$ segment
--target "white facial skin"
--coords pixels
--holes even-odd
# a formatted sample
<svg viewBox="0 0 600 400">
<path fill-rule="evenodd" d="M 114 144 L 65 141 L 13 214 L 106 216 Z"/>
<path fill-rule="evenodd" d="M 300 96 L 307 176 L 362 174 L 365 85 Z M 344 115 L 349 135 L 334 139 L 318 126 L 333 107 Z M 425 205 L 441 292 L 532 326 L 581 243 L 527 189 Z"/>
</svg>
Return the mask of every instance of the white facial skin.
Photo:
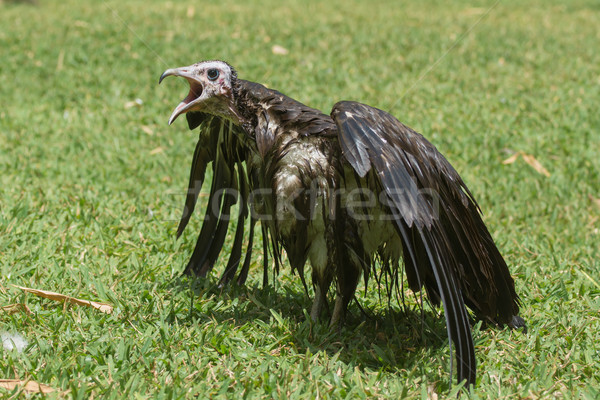
<svg viewBox="0 0 600 400">
<path fill-rule="evenodd" d="M 190 85 L 190 90 L 187 96 L 174 110 L 169 120 L 169 125 L 181 114 L 192 111 L 200 111 L 222 117 L 231 120 L 236 124 L 240 123 L 239 113 L 235 109 L 233 102 L 232 79 L 233 71 L 229 65 L 221 61 L 204 61 L 190 66 L 166 70 L 161 77 L 160 81 L 168 76 L 180 76 L 185 78 Z"/>
</svg>

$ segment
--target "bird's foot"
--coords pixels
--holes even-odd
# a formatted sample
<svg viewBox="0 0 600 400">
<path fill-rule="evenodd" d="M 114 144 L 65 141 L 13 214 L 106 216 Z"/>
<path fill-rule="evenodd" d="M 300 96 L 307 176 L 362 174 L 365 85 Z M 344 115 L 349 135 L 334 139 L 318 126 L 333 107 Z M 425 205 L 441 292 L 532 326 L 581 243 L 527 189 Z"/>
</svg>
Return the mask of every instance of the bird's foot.
<svg viewBox="0 0 600 400">
<path fill-rule="evenodd" d="M 514 317 L 513 315 L 511 322 L 508 323 L 508 326 L 512 329 L 518 329 L 522 328 L 522 333 L 527 333 L 527 327 L 526 323 L 524 319 L 517 315 L 515 315 Z"/>
</svg>

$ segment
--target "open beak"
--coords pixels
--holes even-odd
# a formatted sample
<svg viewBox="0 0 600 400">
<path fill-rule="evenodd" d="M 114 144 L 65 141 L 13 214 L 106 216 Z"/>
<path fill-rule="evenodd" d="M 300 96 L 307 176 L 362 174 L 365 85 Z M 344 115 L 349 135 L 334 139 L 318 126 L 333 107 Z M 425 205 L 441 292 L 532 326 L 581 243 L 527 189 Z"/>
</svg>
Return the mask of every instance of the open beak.
<svg viewBox="0 0 600 400">
<path fill-rule="evenodd" d="M 169 126 L 173 123 L 178 116 L 189 111 L 201 102 L 200 98 L 203 91 L 203 87 L 201 82 L 193 72 L 192 68 L 188 67 L 184 67 L 180 68 L 168 69 L 162 74 L 159 80 L 159 85 L 165 77 L 172 76 L 177 76 L 184 77 L 188 82 L 190 86 L 190 90 L 188 94 L 173 111 L 169 119 Z"/>
</svg>

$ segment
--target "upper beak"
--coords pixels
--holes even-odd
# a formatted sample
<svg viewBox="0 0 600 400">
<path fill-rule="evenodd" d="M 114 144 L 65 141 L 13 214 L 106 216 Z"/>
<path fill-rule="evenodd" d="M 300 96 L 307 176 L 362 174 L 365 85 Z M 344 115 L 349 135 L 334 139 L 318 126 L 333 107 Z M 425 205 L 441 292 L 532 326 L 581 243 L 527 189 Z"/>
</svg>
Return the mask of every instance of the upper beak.
<svg viewBox="0 0 600 400">
<path fill-rule="evenodd" d="M 193 73 L 190 67 L 183 67 L 181 68 L 175 68 L 164 71 L 159 80 L 159 85 L 163 80 L 163 79 L 169 76 L 178 76 L 186 78 L 186 79 L 190 85 L 190 90 L 186 98 L 182 100 L 172 113 L 167 124 L 171 125 L 178 116 L 190 110 L 195 105 L 194 101 L 198 99 L 202 93 L 203 89 L 202 84 Z"/>
<path fill-rule="evenodd" d="M 159 80 L 159 84 L 168 76 L 178 76 L 178 69 L 169 69 L 165 71 L 164 71 L 160 77 Z"/>
</svg>

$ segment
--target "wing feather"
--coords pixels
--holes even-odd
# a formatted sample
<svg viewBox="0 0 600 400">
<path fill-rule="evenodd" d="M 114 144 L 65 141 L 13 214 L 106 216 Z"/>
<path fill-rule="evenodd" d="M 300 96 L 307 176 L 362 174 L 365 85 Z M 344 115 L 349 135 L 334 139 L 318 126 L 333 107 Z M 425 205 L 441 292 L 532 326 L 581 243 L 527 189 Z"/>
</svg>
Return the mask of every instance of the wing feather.
<svg viewBox="0 0 600 400">
<path fill-rule="evenodd" d="M 213 117 L 207 120 L 202 120 L 205 124 L 200 132 L 193 156 L 187 193 L 186 194 L 185 204 L 177 231 L 177 238 L 179 238 L 185 229 L 194 211 L 197 200 L 204 181 L 207 165 L 214 160 L 215 148 L 210 145 L 210 141 L 216 143 L 213 136 L 217 135 L 220 127 L 221 121 Z M 187 118 L 191 126 L 197 126 L 196 123 L 200 123 L 197 115 L 195 119 Z M 193 113 L 198 114 L 205 115 L 200 113 Z"/>
<path fill-rule="evenodd" d="M 472 195 L 456 171 L 434 146 L 421 135 L 404 125 L 384 111 L 357 102 L 340 102 L 334 106 L 331 114 L 336 124 L 343 155 L 359 176 L 371 179 L 370 188 L 384 191 L 382 202 L 394 216 L 395 226 L 403 245 L 405 267 L 411 288 L 418 291 L 424 286 L 434 303 L 443 302 L 449 339 L 455 345 L 459 380 L 466 379 L 468 384 L 475 382 L 476 363 L 466 304 L 480 317 L 502 324 L 510 324 L 519 309 L 513 281 L 506 265 L 481 218 L 479 208 Z"/>
<path fill-rule="evenodd" d="M 219 242 L 222 235 L 227 230 L 225 224 L 228 224 L 228 218 L 224 220 L 221 218 L 223 214 L 228 212 L 230 206 L 228 198 L 225 193 L 225 189 L 230 188 L 232 183 L 231 176 L 231 171 L 226 162 L 222 159 L 217 158 L 213 164 L 213 180 L 202 226 L 192 255 L 184 272 L 188 274 L 192 272 L 200 276 L 205 276 L 210 268 L 207 268 L 207 261 L 212 248 Z M 217 215 L 214 215 L 216 210 Z"/>
<path fill-rule="evenodd" d="M 184 271 L 187 274 L 193 273 L 199 276 L 205 276 L 212 268 L 224 244 L 230 220 L 230 209 L 237 202 L 238 182 L 235 170 L 237 160 L 231 150 L 236 147 L 233 139 L 232 124 L 214 117 L 201 132 L 199 142 L 207 145 L 209 152 L 208 160 L 212 161 L 213 173 L 210 194 L 202 226 L 193 253 Z M 190 200 L 190 192 L 186 199 L 186 209 L 190 215 L 184 215 L 187 219 L 183 226 L 187 223 L 197 199 L 198 188 L 191 192 L 196 196 Z M 193 165 L 190 180 L 195 182 L 193 174 L 199 167 Z M 200 160 L 195 157 L 193 162 L 205 162 Z"/>
<path fill-rule="evenodd" d="M 219 283 L 222 285 L 227 283 L 234 277 L 241 260 L 242 247 L 244 236 L 244 232 L 245 222 L 248 216 L 248 207 L 247 203 L 248 195 L 248 187 L 246 174 L 242 163 L 237 163 L 237 168 L 238 172 L 240 203 L 239 207 L 236 231 L 228 263 Z M 252 240 L 252 232 L 250 232 L 249 247 L 251 252 Z"/>
</svg>

